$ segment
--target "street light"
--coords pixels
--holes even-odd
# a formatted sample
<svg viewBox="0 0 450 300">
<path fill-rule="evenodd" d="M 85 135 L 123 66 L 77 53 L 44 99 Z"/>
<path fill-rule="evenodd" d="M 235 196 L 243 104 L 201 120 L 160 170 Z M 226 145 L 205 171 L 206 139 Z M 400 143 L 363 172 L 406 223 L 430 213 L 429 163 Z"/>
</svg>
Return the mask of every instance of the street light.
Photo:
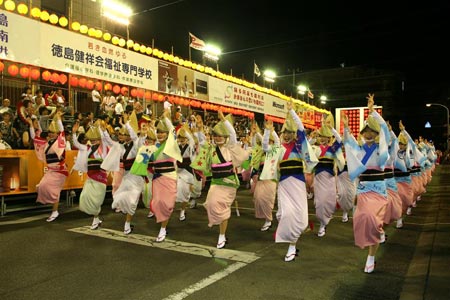
<svg viewBox="0 0 450 300">
<path fill-rule="evenodd" d="M 102 3 L 102 15 L 116 22 L 121 24 L 126 25 L 127 35 L 127 40 L 129 40 L 129 25 L 130 23 L 129 18 L 133 13 L 131 9 L 131 8 L 117 2 L 109 0 L 103 0 Z"/>
<path fill-rule="evenodd" d="M 322 95 L 320 96 L 321 104 L 326 104 L 327 97 L 325 95 Z"/>
<path fill-rule="evenodd" d="M 302 84 L 301 84 L 297 86 L 297 89 L 298 93 L 302 95 L 302 101 L 304 101 L 304 96 L 306 92 L 308 89 L 308 87 Z"/>
<path fill-rule="evenodd" d="M 206 44 L 203 50 L 204 51 L 203 56 L 203 64 L 206 65 L 206 59 L 210 60 L 216 63 L 216 68 L 218 72 L 219 70 L 218 64 L 219 56 L 220 56 L 222 52 L 221 49 L 213 45 L 209 44 Z"/>
<path fill-rule="evenodd" d="M 448 151 L 450 147 L 449 138 L 449 118 L 450 112 L 448 107 L 444 105 L 437 103 L 430 103 L 426 104 L 427 107 L 431 107 L 432 105 L 437 106 L 439 106 L 445 108 L 446 112 L 446 139 L 447 151 Z"/>
<path fill-rule="evenodd" d="M 270 83 L 270 87 L 272 90 L 272 84 L 275 82 L 276 74 L 274 71 L 270 70 L 265 70 L 263 74 L 265 83 L 266 81 Z"/>
</svg>

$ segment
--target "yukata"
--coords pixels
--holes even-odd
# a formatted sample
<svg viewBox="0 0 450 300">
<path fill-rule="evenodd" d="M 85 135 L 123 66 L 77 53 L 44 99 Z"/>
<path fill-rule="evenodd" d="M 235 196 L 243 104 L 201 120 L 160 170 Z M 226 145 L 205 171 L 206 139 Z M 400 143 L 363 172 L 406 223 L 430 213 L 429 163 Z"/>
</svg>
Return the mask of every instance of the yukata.
<svg viewBox="0 0 450 300">
<path fill-rule="evenodd" d="M 314 152 L 307 139 L 304 127 L 300 119 L 292 108 L 289 112 L 297 125 L 296 137 L 295 140 L 287 144 L 283 142 L 284 152 L 279 162 L 280 177 L 277 191 L 278 195 L 278 208 L 276 216 L 278 220 L 278 225 L 276 230 L 275 243 L 296 243 L 301 234 L 308 227 L 308 211 L 307 194 L 305 180 L 304 171 L 311 171 L 318 162 Z"/>
<path fill-rule="evenodd" d="M 354 180 L 358 178 L 356 211 L 353 216 L 353 226 L 355 245 L 361 248 L 374 245 L 379 244 L 381 240 L 380 236 L 384 233 L 383 228 L 384 218 L 388 201 L 386 185 L 384 179 L 384 168 L 388 158 L 389 158 L 388 145 L 389 132 L 386 124 L 380 115 L 376 112 L 372 112 L 372 115 L 380 125 L 381 129 L 379 133 L 379 143 L 373 143 L 372 145 L 364 144 L 360 146 L 347 127 L 344 131 L 344 143 L 350 180 Z"/>
<path fill-rule="evenodd" d="M 104 141 L 105 138 L 102 132 L 102 143 L 93 146 L 85 145 L 79 143 L 76 134 L 73 134 L 73 139 L 74 145 L 78 150 L 78 154 L 73 169 L 82 172 L 87 173 L 87 179 L 84 184 L 80 195 L 79 208 L 82 211 L 90 215 L 98 216 L 105 198 L 107 183 L 107 174 L 106 170 L 102 169 L 101 165 L 108 152 L 108 149 Z"/>
<path fill-rule="evenodd" d="M 322 226 L 327 226 L 335 211 L 337 194 L 336 187 L 336 180 L 334 170 L 335 163 L 338 167 L 338 169 L 343 169 L 345 162 L 342 152 L 342 141 L 338 133 L 333 129 L 333 133 L 337 140 L 331 145 L 326 145 L 312 146 L 319 161 L 314 170 L 315 173 L 314 178 L 314 200 L 316 216 Z"/>
<path fill-rule="evenodd" d="M 62 123 L 59 119 L 57 122 L 59 133 L 56 139 L 47 141 L 47 140 L 35 135 L 34 131 L 30 131 L 31 137 L 34 143 L 35 151 L 37 158 L 47 166 L 47 170 L 37 186 L 37 202 L 44 204 L 52 204 L 60 202 L 60 194 L 65 182 L 65 181 L 69 174 L 65 160 L 65 145 L 66 143 L 64 135 L 64 128 Z"/>
<path fill-rule="evenodd" d="M 211 227 L 215 225 L 219 225 L 230 218 L 231 214 L 231 206 L 235 199 L 237 190 L 240 186 L 240 182 L 236 172 L 236 168 L 242 165 L 243 162 L 248 159 L 249 155 L 248 151 L 242 149 L 236 138 L 236 133 L 230 122 L 227 119 L 224 123 L 229 133 L 228 143 L 220 146 L 209 144 L 204 144 L 201 148 L 195 160 L 192 162 L 191 167 L 201 171 L 205 174 L 212 173 L 211 183 L 204 206 L 206 208 L 208 217 L 208 226 Z"/>
<path fill-rule="evenodd" d="M 255 184 L 253 199 L 255 207 L 255 217 L 272 221 L 273 218 L 272 213 L 275 203 L 278 178 L 277 164 L 274 163 L 277 162 L 281 159 L 281 155 L 284 149 L 281 147 L 279 138 L 274 131 L 270 133 L 270 130 L 265 129 L 263 138 L 262 139 L 262 149 L 265 154 L 263 157 L 264 161 L 260 162 L 257 174 L 254 180 Z M 275 142 L 271 145 L 269 145 L 269 140 L 271 133 Z"/>
</svg>

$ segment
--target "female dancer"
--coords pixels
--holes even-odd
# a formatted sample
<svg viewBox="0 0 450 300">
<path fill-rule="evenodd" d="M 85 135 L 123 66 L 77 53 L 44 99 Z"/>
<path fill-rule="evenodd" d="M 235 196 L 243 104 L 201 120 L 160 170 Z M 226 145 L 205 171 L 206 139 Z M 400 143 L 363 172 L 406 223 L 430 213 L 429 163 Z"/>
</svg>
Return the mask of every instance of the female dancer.
<svg viewBox="0 0 450 300">
<path fill-rule="evenodd" d="M 204 205 L 207 211 L 209 224 L 207 226 L 219 225 L 219 236 L 217 244 L 218 249 L 224 248 L 227 242 L 226 233 L 228 222 L 231 212 L 231 206 L 236 197 L 236 193 L 239 186 L 239 180 L 236 173 L 235 168 L 241 165 L 248 158 L 249 153 L 240 147 L 237 141 L 236 134 L 231 122 L 231 115 L 224 117 L 223 113 L 219 110 L 218 114 L 220 122 L 214 126 L 212 133 L 214 144 L 205 144 L 191 165 L 192 168 L 200 170 L 206 173 L 212 172 L 212 178 L 210 187 Z"/>
<path fill-rule="evenodd" d="M 58 209 L 61 191 L 68 174 L 67 166 L 65 162 L 65 145 L 64 128 L 61 119 L 62 113 L 58 111 L 55 116 L 55 118 L 48 127 L 48 135 L 46 139 L 40 137 L 40 135 L 36 135 L 32 120 L 29 118 L 30 130 L 30 135 L 34 142 L 35 150 L 38 159 L 47 165 L 48 171 L 45 173 L 37 187 L 37 194 L 38 192 L 37 202 L 44 204 L 53 204 L 51 215 L 45 220 L 52 223 L 59 215 Z"/>
<path fill-rule="evenodd" d="M 384 167 L 388 158 L 388 143 L 389 135 L 387 126 L 383 119 L 373 108 L 374 105 L 373 94 L 369 94 L 367 98 L 370 115 L 367 119 L 365 125 L 361 131 L 361 134 L 365 142 L 361 147 L 348 129 L 348 117 L 343 114 L 344 132 L 344 143 L 346 150 L 349 175 L 352 181 L 359 176 L 359 183 L 357 189 L 357 206 L 354 214 L 353 221 L 354 236 L 356 245 L 363 249 L 368 246 L 369 251 L 364 270 L 367 273 L 373 273 L 375 266 L 375 256 L 378 249 L 383 231 L 383 222 L 387 204 L 387 195 L 386 186 L 384 180 Z M 379 143 L 374 142 L 379 138 Z"/>
</svg>

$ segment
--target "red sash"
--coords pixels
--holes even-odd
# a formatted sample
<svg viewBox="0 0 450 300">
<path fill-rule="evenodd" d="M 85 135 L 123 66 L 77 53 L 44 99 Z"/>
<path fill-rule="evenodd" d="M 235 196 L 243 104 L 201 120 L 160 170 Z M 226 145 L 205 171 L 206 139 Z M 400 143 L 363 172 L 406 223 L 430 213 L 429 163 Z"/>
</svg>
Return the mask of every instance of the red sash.
<svg viewBox="0 0 450 300">
<path fill-rule="evenodd" d="M 288 145 L 284 144 L 283 145 L 286 149 L 286 150 L 283 156 L 283 160 L 287 160 L 295 145 L 295 142 L 290 142 L 292 143 L 286 144 Z"/>
</svg>

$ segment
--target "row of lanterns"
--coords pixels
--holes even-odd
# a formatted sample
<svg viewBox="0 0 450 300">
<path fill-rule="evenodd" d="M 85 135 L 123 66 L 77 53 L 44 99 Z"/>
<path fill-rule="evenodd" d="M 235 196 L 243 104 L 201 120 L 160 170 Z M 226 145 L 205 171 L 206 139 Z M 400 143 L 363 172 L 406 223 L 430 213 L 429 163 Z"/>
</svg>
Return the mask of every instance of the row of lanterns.
<svg viewBox="0 0 450 300">
<path fill-rule="evenodd" d="M 122 87 L 116 84 L 107 83 L 103 84 L 102 82 L 89 79 L 83 77 L 71 76 L 69 84 L 73 87 L 78 87 L 85 88 L 90 90 L 95 89 L 99 91 L 105 90 L 106 91 L 111 90 L 113 93 L 125 95 L 128 91 L 132 97 L 144 98 L 148 100 L 153 99 L 151 100 L 163 102 L 166 97 L 164 94 L 159 93 L 142 90 L 144 89 L 133 88 L 129 91 L 127 86 Z M 194 100 L 190 100 L 182 97 L 174 96 L 169 96 L 169 100 L 176 105 L 190 106 L 196 108 L 201 108 L 205 110 L 209 110 L 216 111 L 221 110 L 226 113 L 231 113 L 237 115 L 245 116 L 253 119 L 255 113 L 243 110 Z M 41 75 L 40 70 L 36 68 L 32 68 L 25 66 L 20 67 L 15 64 L 10 64 L 7 69 L 9 74 L 14 77 L 19 75 L 23 78 L 30 78 L 37 81 Z M 42 79 L 46 81 L 51 81 L 54 83 L 66 84 L 68 78 L 66 74 L 59 74 L 55 72 L 51 73 L 48 69 L 42 72 Z M 4 70 L 5 65 L 0 60 L 0 73 Z"/>
<path fill-rule="evenodd" d="M 210 67 L 206 67 L 164 52 L 160 50 L 142 45 L 131 40 L 126 40 L 117 36 L 113 36 L 109 33 L 95 28 L 91 28 L 76 21 L 70 25 L 72 30 L 89 36 L 95 38 L 102 39 L 105 41 L 121 47 L 126 47 L 142 54 L 152 55 L 156 57 L 200 72 L 209 74 L 220 79 L 228 81 L 272 95 L 288 101 L 290 97 L 268 88 L 262 87 L 257 84 L 219 72 Z M 41 11 L 38 7 L 33 7 L 30 12 L 31 18 L 39 19 L 44 22 L 49 22 L 54 25 L 58 24 L 65 29 L 68 25 L 68 19 L 63 16 L 59 17 L 55 14 L 49 14 L 46 10 Z M 16 5 L 14 1 L 10 0 L 0 0 L 0 5 L 4 4 L 6 10 L 13 11 L 16 9 Z M 313 106 L 299 100 L 294 100 L 305 108 L 325 113 L 330 113 L 327 111 Z M 17 12 L 22 15 L 26 15 L 29 9 L 26 4 L 21 3 L 17 5 Z"/>
</svg>

